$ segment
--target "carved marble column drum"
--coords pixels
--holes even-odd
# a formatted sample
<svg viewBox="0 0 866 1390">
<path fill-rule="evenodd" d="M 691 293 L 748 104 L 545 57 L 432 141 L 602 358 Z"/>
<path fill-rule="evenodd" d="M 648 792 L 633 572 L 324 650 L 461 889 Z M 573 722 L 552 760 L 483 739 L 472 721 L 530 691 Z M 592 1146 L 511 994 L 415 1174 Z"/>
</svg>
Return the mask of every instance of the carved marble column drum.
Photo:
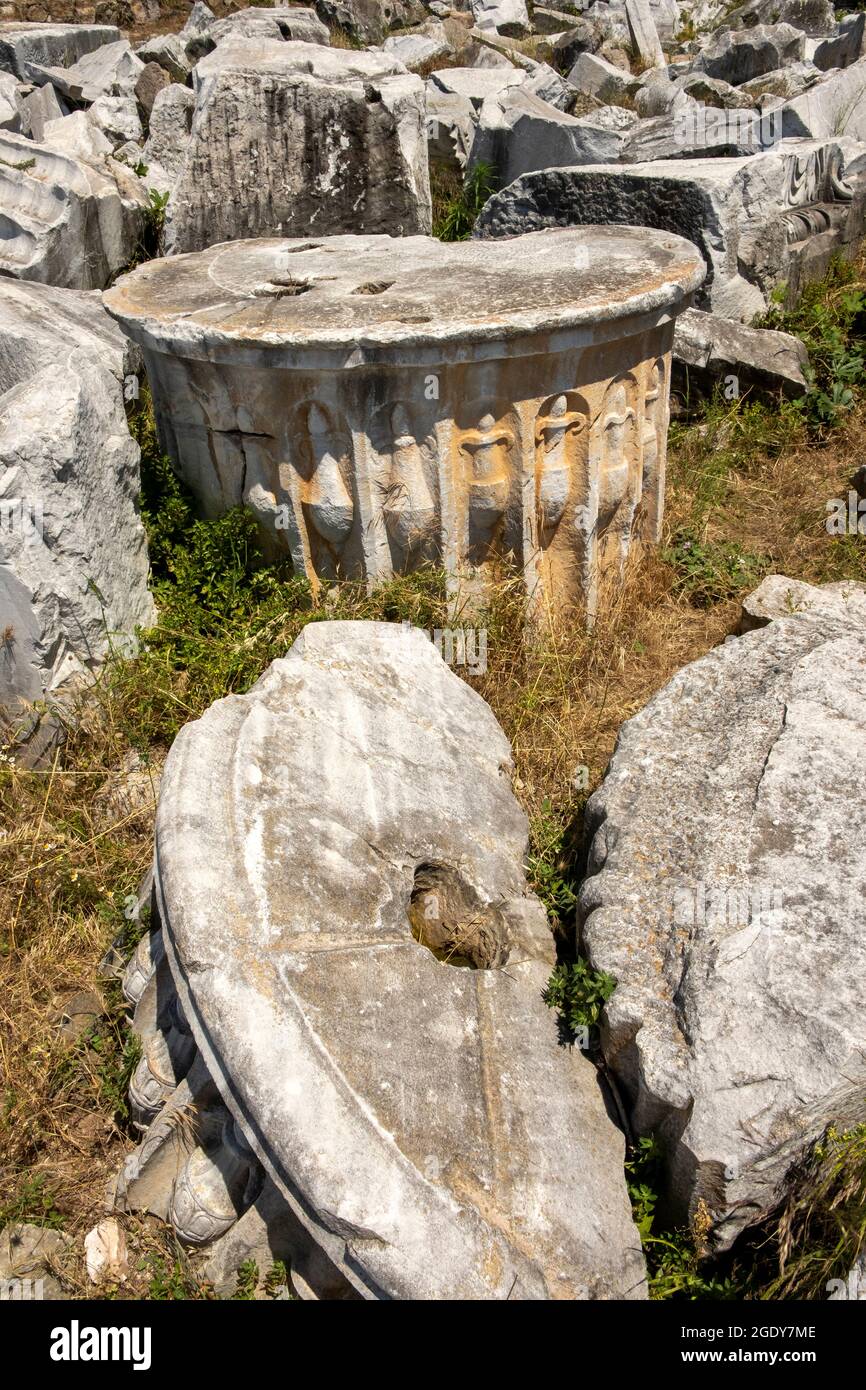
<svg viewBox="0 0 866 1390">
<path fill-rule="evenodd" d="M 683 238 L 642 228 L 600 226 L 541 231 L 508 240 L 444 244 L 427 237 L 352 236 L 239 242 L 143 264 L 104 294 L 106 307 L 144 351 L 163 446 L 209 516 L 241 504 L 255 512 L 270 548 L 288 548 L 296 570 L 316 586 L 323 580 L 358 577 L 374 583 L 429 563 L 446 568 L 455 597 L 479 594 L 501 572 L 522 572 L 531 604 L 549 613 L 577 608 L 593 616 L 606 580 L 617 580 L 633 544 L 658 539 L 663 507 L 670 359 L 674 323 L 706 271 L 697 249 Z"/>
</svg>

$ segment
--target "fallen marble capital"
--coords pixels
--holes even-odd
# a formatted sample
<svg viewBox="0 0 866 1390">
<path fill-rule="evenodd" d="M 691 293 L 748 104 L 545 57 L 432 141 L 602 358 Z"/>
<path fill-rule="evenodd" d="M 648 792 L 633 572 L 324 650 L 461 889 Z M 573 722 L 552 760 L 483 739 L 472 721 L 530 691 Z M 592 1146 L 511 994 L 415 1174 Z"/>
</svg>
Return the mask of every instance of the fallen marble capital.
<svg viewBox="0 0 866 1390">
<path fill-rule="evenodd" d="M 257 515 L 268 545 L 289 550 L 297 572 L 312 582 L 344 576 L 381 580 L 431 561 L 447 569 L 454 597 L 470 598 L 505 569 L 521 573 L 536 611 L 597 610 L 603 581 L 617 587 L 631 544 L 658 539 L 663 502 L 672 321 L 700 282 L 705 269 L 694 247 L 680 238 L 627 228 L 593 228 L 532 236 L 505 243 L 441 243 L 430 238 L 349 237 L 232 243 L 192 256 L 149 262 L 121 280 L 104 297 L 109 310 L 144 351 L 163 443 L 209 516 L 243 503 Z"/>
<path fill-rule="evenodd" d="M 231 1247 L 235 1261 L 282 1218 L 291 1262 L 306 1270 L 304 1296 L 422 1299 L 645 1298 L 644 1264 L 622 1172 L 624 1141 L 607 1112 L 592 1063 L 559 1043 L 556 1020 L 541 998 L 554 955 L 547 918 L 523 877 L 528 824 L 510 789 L 510 746 L 488 707 L 444 662 L 424 633 L 405 625 L 321 622 L 308 626 L 285 659 L 275 661 L 248 695 L 220 700 L 178 736 L 166 762 L 157 821 L 155 871 L 160 943 L 129 977 L 144 1054 L 130 1092 L 136 1112 L 151 1123 L 118 1179 L 117 1204 L 166 1213 L 187 1244 Z"/>
</svg>

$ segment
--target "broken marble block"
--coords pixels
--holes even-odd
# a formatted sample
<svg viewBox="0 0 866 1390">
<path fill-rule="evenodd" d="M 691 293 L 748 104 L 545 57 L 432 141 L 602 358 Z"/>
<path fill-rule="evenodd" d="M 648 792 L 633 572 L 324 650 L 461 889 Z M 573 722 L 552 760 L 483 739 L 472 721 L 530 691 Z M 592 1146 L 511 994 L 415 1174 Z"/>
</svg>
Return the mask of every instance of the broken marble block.
<svg viewBox="0 0 866 1390">
<path fill-rule="evenodd" d="M 802 60 L 805 54 L 805 35 L 788 24 L 758 25 L 738 31 L 725 29 L 715 35 L 695 60 L 694 67 L 712 77 L 721 79 L 735 86 L 766 73 Z"/>
<path fill-rule="evenodd" d="M 0 244 L 0 273 L 74 289 L 101 288 L 130 262 L 141 235 L 147 204 L 145 189 L 131 169 L 99 155 L 101 133 L 93 122 L 94 141 L 86 158 L 64 153 L 58 148 L 0 132 L 0 185 L 3 194 L 4 238 Z M 75 120 L 77 114 L 47 124 L 53 129 Z"/>
<path fill-rule="evenodd" d="M 470 154 L 470 167 L 483 163 L 495 168 L 506 186 L 527 172 L 557 167 L 615 163 L 621 156 L 634 119 L 630 113 L 621 111 L 622 122 L 619 127 L 595 122 L 593 113 L 585 118 L 576 118 L 558 110 L 529 92 L 521 84 L 506 89 L 501 95 L 489 97 L 482 106 Z"/>
<path fill-rule="evenodd" d="M 312 623 L 246 696 L 222 699 L 178 735 L 166 762 L 157 820 L 155 878 L 163 954 L 139 996 L 135 1020 L 144 1055 L 129 1092 L 135 1109 L 151 1122 L 117 1182 L 119 1204 L 164 1211 L 188 1245 L 231 1244 L 235 1261 L 283 1214 L 294 1279 L 296 1254 L 310 1296 L 463 1300 L 645 1298 L 644 1262 L 623 1176 L 624 1139 L 607 1112 L 595 1067 L 582 1053 L 561 1047 L 555 1017 L 541 1000 L 555 954 L 546 914 L 525 883 L 527 822 L 510 789 L 511 749 L 487 704 L 450 670 L 426 635 L 406 624 Z M 330 1275 L 310 1275 L 316 1254 Z"/>
<path fill-rule="evenodd" d="M 834 25 L 834 8 L 831 0 L 745 0 L 745 2 L 724 15 L 725 27 L 736 30 L 750 28 L 761 25 L 774 25 L 784 23 L 813 36 L 830 33 Z"/>
<path fill-rule="evenodd" d="M 144 188 L 132 172 L 114 161 L 80 159 L 17 135 L 0 132 L 0 197 L 3 209 L 3 237 L 0 241 L 0 273 L 72 289 L 100 288 L 129 263 L 140 236 L 147 202 Z"/>
<path fill-rule="evenodd" d="M 47 67 L 69 67 L 88 54 L 107 44 L 118 42 L 121 38 L 119 29 L 111 25 L 24 23 L 10 21 L 0 23 L 0 68 L 10 72 L 23 81 L 42 81 L 41 70 Z"/>
<path fill-rule="evenodd" d="M 5 393 L 42 370 L 55 365 L 69 354 L 75 359 L 97 361 L 114 376 L 119 386 L 127 378 L 141 371 L 141 353 L 102 307 L 101 298 L 97 292 L 74 292 L 32 282 L 3 278 L 0 282 L 0 392 Z"/>
<path fill-rule="evenodd" d="M 717 387 L 734 384 L 737 396 L 758 392 L 777 397 L 781 393 L 790 397 L 802 396 L 807 389 L 808 353 L 802 341 L 794 335 L 773 330 L 746 326 L 697 309 L 690 309 L 678 317 L 674 336 L 672 390 L 687 401 L 709 397 Z"/>
<path fill-rule="evenodd" d="M 249 7 L 211 22 L 207 32 L 214 45 L 238 38 L 259 40 L 292 41 L 327 45 L 331 42 L 328 29 L 317 17 L 314 9 L 293 5 L 268 7 Z"/>
<path fill-rule="evenodd" d="M 582 940 L 593 967 L 610 972 L 619 982 L 604 1011 L 602 1046 L 627 1098 L 636 1132 L 655 1135 L 664 1155 L 668 1199 L 675 1217 L 706 1220 L 720 1249 L 778 1205 L 792 1173 L 831 1124 L 841 1132 L 866 1120 L 866 1022 L 861 1005 L 866 979 L 866 946 L 861 923 L 866 871 L 860 849 L 866 829 L 866 768 L 857 756 L 866 708 L 866 628 L 862 605 L 837 589 L 813 610 L 793 604 L 792 615 L 727 642 L 681 671 L 641 712 L 622 727 L 606 779 L 586 807 L 592 845 L 579 907 Z"/>
<path fill-rule="evenodd" d="M 697 301 L 698 307 L 744 323 L 767 309 L 773 289 L 783 281 L 791 287 L 822 272 L 831 254 L 854 242 L 863 228 L 863 188 L 861 178 L 848 183 L 845 166 L 861 152 L 855 142 L 788 140 L 760 153 L 734 158 L 663 160 L 639 164 L 550 169 L 525 174 L 487 200 L 473 234 L 484 239 L 515 236 L 544 227 L 610 222 L 663 229 L 694 241 L 710 269 Z M 821 261 L 813 261 L 814 242 L 820 243 Z"/>
<path fill-rule="evenodd" d="M 184 84 L 191 70 L 192 65 L 186 53 L 184 41 L 177 34 L 165 34 L 151 37 L 136 48 L 136 54 L 145 66 L 149 63 L 156 63 L 166 72 L 173 83 Z"/>
<path fill-rule="evenodd" d="M 20 83 L 10 74 L 0 70 L 0 129 L 18 133 L 22 132 L 22 98 L 20 92 Z M 29 133 L 25 125 L 24 133 Z"/>
<path fill-rule="evenodd" d="M 491 29 L 507 36 L 514 37 L 528 33 L 530 28 L 529 17 L 525 0 L 470 0 L 470 7 L 476 26 L 481 29 Z"/>
<path fill-rule="evenodd" d="M 476 110 L 480 110 L 484 102 L 491 96 L 501 96 L 510 87 L 522 85 L 526 79 L 524 72 L 510 66 L 450 68 L 432 72 L 428 82 L 428 88 L 442 91 L 470 101 Z"/>
<path fill-rule="evenodd" d="M 132 650 L 136 626 L 151 626 L 156 613 L 147 587 L 148 563 L 144 530 L 138 513 L 139 449 L 128 432 L 120 382 L 126 366 L 124 343 L 96 298 L 71 291 L 4 280 L 0 284 L 0 621 L 5 634 L 0 650 L 0 704 L 8 714 L 57 692 L 62 686 L 90 678 L 110 649 Z"/>
<path fill-rule="evenodd" d="M 866 48 L 866 14 L 861 10 L 856 13 L 844 16 L 833 32 L 817 45 L 812 56 L 812 61 L 816 67 L 825 72 L 850 66 L 863 56 Z"/>
<path fill-rule="evenodd" d="M 529 236 L 504 243 L 442 243 L 430 238 L 347 237 L 239 242 L 187 257 L 148 262 L 120 280 L 104 297 L 109 310 L 143 349 L 163 443 L 209 516 L 241 504 L 253 509 L 268 547 L 289 551 L 297 571 L 312 583 L 349 575 L 373 582 L 432 562 L 447 569 L 454 596 L 483 592 L 503 568 L 521 573 L 531 603 L 545 612 L 575 608 L 594 614 L 604 585 L 618 586 L 629 549 L 658 538 L 663 502 L 672 325 L 704 275 L 696 248 L 680 238 L 629 228 L 594 228 Z"/>
<path fill-rule="evenodd" d="M 666 67 L 666 62 L 653 16 L 650 0 L 625 0 L 626 19 L 633 53 L 644 69 L 660 69 Z"/>
<path fill-rule="evenodd" d="M 88 164 L 99 163 L 115 149 L 113 142 L 90 116 L 90 111 L 78 110 L 60 118 L 47 121 L 44 126 L 41 143 L 76 161 L 83 161 Z"/>
<path fill-rule="evenodd" d="M 363 45 L 381 44 L 388 33 L 394 30 L 407 28 L 411 24 L 428 18 L 428 11 L 416 0 L 315 0 L 315 9 L 319 19 Z"/>
<path fill-rule="evenodd" d="M 461 175 L 467 164 L 474 139 L 478 116 L 475 106 L 469 98 L 445 91 L 428 80 L 426 86 L 428 156 L 431 163 L 442 165 Z"/>
<path fill-rule="evenodd" d="M 157 166 L 165 175 L 169 188 L 182 170 L 189 142 L 195 103 L 194 94 L 186 87 L 176 83 L 172 83 L 157 93 L 150 116 L 147 139 L 143 149 L 142 159 L 150 174 L 152 166 Z"/>
<path fill-rule="evenodd" d="M 786 137 L 826 138 L 844 136 L 860 142 L 866 141 L 866 58 L 862 58 L 843 69 L 828 72 L 801 94 L 787 101 L 771 114 L 780 121 L 782 134 Z"/>
<path fill-rule="evenodd" d="M 597 98 L 603 102 L 632 101 L 641 87 L 640 80 L 596 54 L 581 53 L 568 75 L 568 83 L 582 92 Z"/>
<path fill-rule="evenodd" d="M 45 128 L 48 123 L 60 119 L 69 113 L 69 106 L 59 98 L 53 86 L 49 82 L 41 86 L 23 89 L 27 95 L 19 95 L 18 102 L 22 117 L 21 133 L 28 135 L 38 143 L 42 142 Z"/>
<path fill-rule="evenodd" d="M 780 575 L 768 575 L 757 588 L 743 600 L 740 631 L 744 632 L 765 626 L 773 620 L 802 613 L 814 618 L 845 619 L 857 627 L 866 626 L 866 585 L 856 581 L 842 581 L 820 585 L 814 585 Z"/>
<path fill-rule="evenodd" d="M 407 33 L 386 38 L 383 45 L 384 52 L 405 65 L 410 71 L 428 64 L 433 61 L 449 57 L 453 51 L 443 23 L 434 20 L 417 29 Z"/>
<path fill-rule="evenodd" d="M 69 67 L 46 67 L 34 73 L 33 81 L 49 81 L 64 97 L 75 102 L 91 103 L 104 96 L 131 95 L 145 66 L 125 39 L 104 45 L 85 55 Z"/>
<path fill-rule="evenodd" d="M 430 230 L 431 210 L 423 81 L 381 52 L 336 50 L 321 45 L 227 39 L 196 66 L 196 103 L 185 161 L 170 196 L 166 221 L 166 247 L 173 252 L 197 250 L 227 239 L 275 234 L 327 234 L 341 231 L 413 233 Z"/>
</svg>

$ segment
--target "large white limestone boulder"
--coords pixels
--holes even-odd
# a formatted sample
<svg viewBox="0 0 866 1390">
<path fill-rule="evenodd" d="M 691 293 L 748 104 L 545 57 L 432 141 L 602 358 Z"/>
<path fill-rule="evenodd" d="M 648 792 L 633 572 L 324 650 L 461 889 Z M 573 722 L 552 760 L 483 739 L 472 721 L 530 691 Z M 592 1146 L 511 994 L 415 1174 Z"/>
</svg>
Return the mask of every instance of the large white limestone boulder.
<svg viewBox="0 0 866 1390">
<path fill-rule="evenodd" d="M 228 39 L 196 66 L 196 101 L 190 144 L 167 208 L 166 245 L 173 252 L 201 249 L 224 240 L 271 235 L 324 235 L 343 231 L 409 234 L 430 230 L 431 206 L 426 141 L 424 83 L 399 63 L 378 52 L 334 50 L 320 45 Z"/>
<path fill-rule="evenodd" d="M 729 641 L 685 668 L 622 730 L 606 778 L 586 807 L 592 846 L 580 903 L 583 942 L 593 966 L 611 972 L 619 983 L 606 1007 L 602 1037 L 606 1057 L 627 1095 L 637 1131 L 656 1134 L 665 1155 L 669 1195 L 682 1218 L 705 1206 L 721 1247 L 775 1206 L 791 1171 L 831 1123 L 843 1131 L 866 1119 L 866 1022 L 862 1007 L 866 968 L 862 915 L 866 876 L 861 848 L 866 830 L 866 769 L 859 755 L 866 707 L 866 623 L 862 593 L 836 586 L 812 604 L 795 592 L 783 617 L 778 578 L 762 604 L 764 627 Z"/>
<path fill-rule="evenodd" d="M 140 453 L 127 428 L 121 381 L 129 362 L 124 341 L 94 296 L 4 279 L 0 289 L 0 601 L 4 638 L 0 652 L 0 705 L 11 713 L 23 704 L 49 697 L 70 682 L 89 678 L 110 649 L 132 650 L 136 626 L 151 626 L 156 613 L 147 587 L 148 565 L 144 531 L 137 510 Z"/>
<path fill-rule="evenodd" d="M 248 695 L 220 700 L 178 736 L 166 762 L 160 798 L 155 864 L 163 943 L 183 1014 L 233 1120 L 289 1206 L 351 1287 L 364 1298 L 439 1299 L 639 1298 L 645 1296 L 644 1265 L 623 1179 L 624 1141 L 605 1108 L 595 1067 L 582 1053 L 560 1046 L 555 1018 L 540 998 L 553 960 L 549 924 L 523 877 L 528 825 L 510 789 L 511 749 L 487 704 L 449 669 L 425 634 L 404 625 L 324 622 L 309 625 L 284 660 L 275 661 Z"/>
</svg>

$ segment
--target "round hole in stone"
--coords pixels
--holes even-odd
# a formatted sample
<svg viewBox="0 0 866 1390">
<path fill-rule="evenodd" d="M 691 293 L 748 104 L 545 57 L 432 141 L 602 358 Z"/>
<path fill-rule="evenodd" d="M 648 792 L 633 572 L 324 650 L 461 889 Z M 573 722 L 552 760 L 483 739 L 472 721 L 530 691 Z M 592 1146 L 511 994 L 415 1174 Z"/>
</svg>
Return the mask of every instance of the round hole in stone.
<svg viewBox="0 0 866 1390">
<path fill-rule="evenodd" d="M 286 254 L 295 254 L 312 250 L 317 250 L 322 249 L 321 243 L 305 243 L 299 246 L 285 247 L 283 253 Z"/>
<path fill-rule="evenodd" d="M 423 863 L 416 868 L 408 913 L 412 936 L 441 962 L 463 968 L 490 969 L 504 964 L 509 955 L 507 927 L 501 911 L 495 904 L 484 903 L 457 870 L 441 864 Z"/>
<path fill-rule="evenodd" d="M 432 321 L 432 316 L 428 315 L 419 314 L 415 315 L 401 315 L 399 321 L 407 325 L 428 323 Z"/>
<path fill-rule="evenodd" d="M 375 295 L 382 294 L 396 282 L 379 281 L 377 282 L 368 282 L 355 288 L 351 293 L 358 295 Z"/>
</svg>

